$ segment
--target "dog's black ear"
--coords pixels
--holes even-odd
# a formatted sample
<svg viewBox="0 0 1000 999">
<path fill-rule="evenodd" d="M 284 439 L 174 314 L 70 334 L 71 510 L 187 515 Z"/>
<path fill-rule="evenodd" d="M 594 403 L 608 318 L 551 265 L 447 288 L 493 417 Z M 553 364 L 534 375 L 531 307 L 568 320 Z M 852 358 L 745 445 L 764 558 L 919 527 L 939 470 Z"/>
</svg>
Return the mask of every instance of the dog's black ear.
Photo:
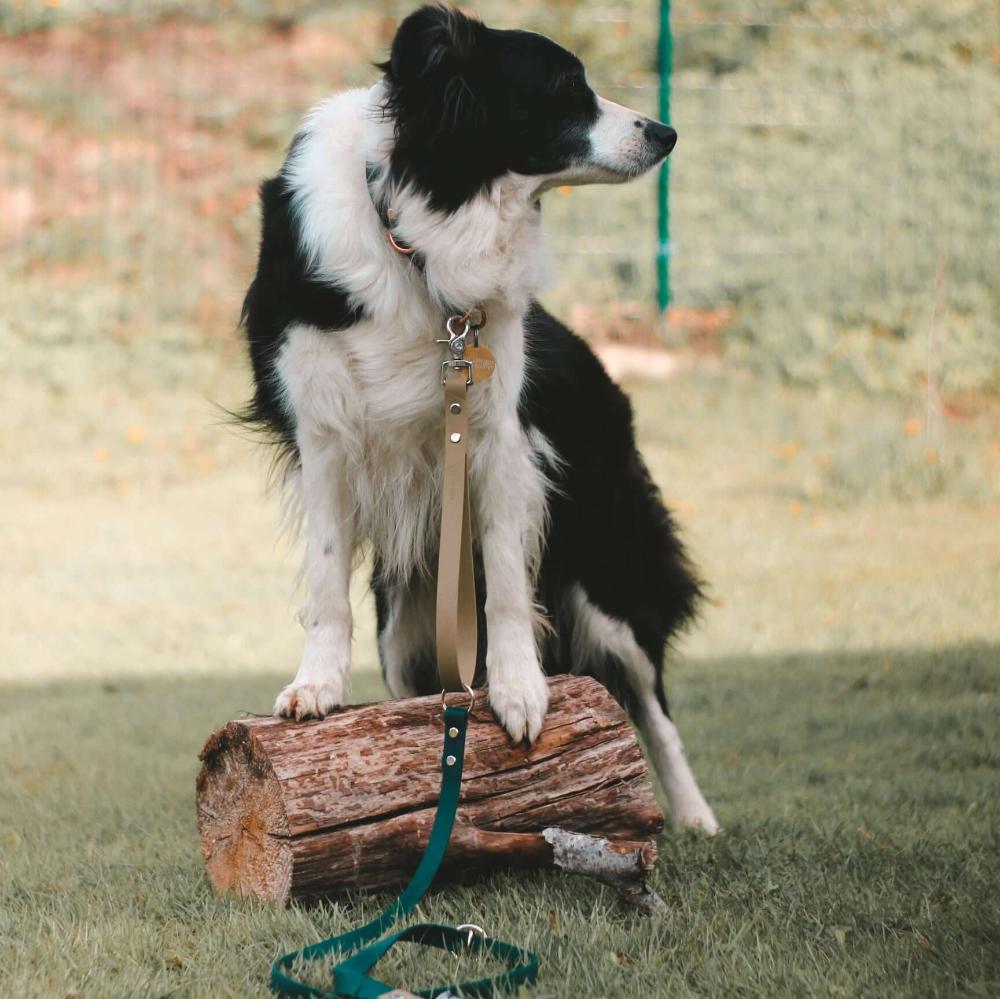
<svg viewBox="0 0 1000 999">
<path fill-rule="evenodd" d="M 487 30 L 482 23 L 452 7 L 441 5 L 428 5 L 418 9 L 402 22 L 393 40 L 390 59 L 379 67 L 384 71 L 393 92 L 392 103 L 398 116 L 417 117 L 433 132 L 453 132 L 480 127 L 485 123 L 485 108 L 480 91 Z"/>
<path fill-rule="evenodd" d="M 423 6 L 407 17 L 400 25 L 393 40 L 390 59 L 386 67 L 396 83 L 403 85 L 425 79 L 443 70 L 460 72 L 471 64 L 474 59 L 478 37 L 477 30 L 483 28 L 482 24 L 454 8 L 438 4 Z"/>
</svg>

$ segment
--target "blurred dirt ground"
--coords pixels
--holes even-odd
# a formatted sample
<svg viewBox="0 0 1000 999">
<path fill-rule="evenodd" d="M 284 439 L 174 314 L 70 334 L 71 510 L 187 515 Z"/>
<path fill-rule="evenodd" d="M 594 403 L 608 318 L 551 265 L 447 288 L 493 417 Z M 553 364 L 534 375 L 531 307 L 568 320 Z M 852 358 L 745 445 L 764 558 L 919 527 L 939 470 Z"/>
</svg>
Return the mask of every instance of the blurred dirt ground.
<svg viewBox="0 0 1000 999">
<path fill-rule="evenodd" d="M 672 117 L 682 136 L 671 166 L 671 248 L 677 323 L 660 334 L 737 360 L 741 366 L 811 385 L 831 378 L 898 395 L 998 390 L 1000 353 L 993 319 L 1000 308 L 1000 281 L 992 264 L 1000 250 L 996 117 L 1000 88 L 996 7 L 988 0 L 899 3 L 883 0 L 804 5 L 798 0 L 735 5 L 716 0 L 675 0 Z M 178 346 L 188 336 L 214 342 L 230 334 L 258 234 L 255 185 L 275 168 L 303 110 L 335 88 L 368 84 L 409 1 L 227 0 L 202 5 L 183 0 L 0 0 L 0 88 L 0 285 L 12 288 L 0 332 L 21 337 L 103 337 L 148 343 L 150 332 Z M 644 340 L 652 325 L 656 177 L 651 176 L 614 192 L 613 213 L 602 189 L 556 192 L 545 202 L 558 276 L 546 298 L 586 332 Z M 611 98 L 655 113 L 657 5 L 646 0 L 621 0 L 610 6 L 559 0 L 483 0 L 476 7 L 491 23 L 545 30 L 581 53 L 598 88 Z"/>
</svg>

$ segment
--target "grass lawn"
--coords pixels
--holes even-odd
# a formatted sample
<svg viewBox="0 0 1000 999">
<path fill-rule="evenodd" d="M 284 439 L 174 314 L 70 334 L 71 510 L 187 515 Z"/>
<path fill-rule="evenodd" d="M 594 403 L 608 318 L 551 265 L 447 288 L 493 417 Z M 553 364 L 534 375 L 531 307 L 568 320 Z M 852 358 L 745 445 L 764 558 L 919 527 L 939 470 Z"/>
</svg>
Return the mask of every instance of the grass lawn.
<svg viewBox="0 0 1000 999">
<path fill-rule="evenodd" d="M 481 922 L 497 935 L 535 948 L 543 958 L 538 997 L 696 995 L 996 995 L 1000 984 L 1000 791 L 996 709 L 999 678 L 996 647 L 975 644 L 939 652 L 851 653 L 785 657 L 737 657 L 691 664 L 674 677 L 694 765 L 726 828 L 714 842 L 691 836 L 663 836 L 656 885 L 669 904 L 665 916 L 626 915 L 602 887 L 556 874 L 498 877 L 473 888 L 441 890 L 427 897 L 418 915 L 436 921 Z M 23 996 L 264 996 L 267 965 L 279 953 L 349 927 L 374 914 L 381 900 L 281 912 L 247 901 L 214 898 L 202 871 L 194 823 L 193 780 L 199 743 L 214 724 L 271 699 L 284 674 L 217 679 L 180 672 L 174 677 L 5 687 L 2 712 L 0 975 L 4 994 Z M 469 976 L 458 967 L 399 958 L 385 976 L 409 985 Z M 357 687 L 363 697 L 380 693 L 370 674 Z"/>
</svg>

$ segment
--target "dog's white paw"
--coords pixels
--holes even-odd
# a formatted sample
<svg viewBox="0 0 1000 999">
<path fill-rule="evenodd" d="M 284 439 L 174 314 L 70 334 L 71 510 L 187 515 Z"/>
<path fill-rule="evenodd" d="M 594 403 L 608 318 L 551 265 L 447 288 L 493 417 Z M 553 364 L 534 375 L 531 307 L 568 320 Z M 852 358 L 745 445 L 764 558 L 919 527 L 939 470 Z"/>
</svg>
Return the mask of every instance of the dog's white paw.
<svg viewBox="0 0 1000 999">
<path fill-rule="evenodd" d="M 276 699 L 273 714 L 278 717 L 291 718 L 300 721 L 312 718 L 320 719 L 343 705 L 344 699 L 342 685 L 330 683 L 305 683 L 294 681 L 283 689 Z"/>
<path fill-rule="evenodd" d="M 677 807 L 671 810 L 671 817 L 675 828 L 700 831 L 710 837 L 714 837 L 719 832 L 720 827 L 712 809 L 699 794 L 696 800 L 684 801 Z"/>
<path fill-rule="evenodd" d="M 496 680 L 491 677 L 489 684 L 489 701 L 494 714 L 515 743 L 525 740 L 533 744 L 541 732 L 548 706 L 548 688 L 543 674 L 537 666 L 532 666 L 519 673 L 510 675 Z"/>
</svg>

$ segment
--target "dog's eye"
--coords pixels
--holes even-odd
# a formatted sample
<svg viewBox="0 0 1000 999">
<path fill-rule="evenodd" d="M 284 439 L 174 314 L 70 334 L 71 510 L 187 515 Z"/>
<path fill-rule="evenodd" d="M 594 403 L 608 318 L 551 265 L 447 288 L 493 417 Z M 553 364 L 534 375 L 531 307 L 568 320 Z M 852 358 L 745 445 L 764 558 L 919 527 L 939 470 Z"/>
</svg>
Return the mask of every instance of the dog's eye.
<svg viewBox="0 0 1000 999">
<path fill-rule="evenodd" d="M 571 75 L 563 78 L 561 82 L 561 88 L 566 92 L 574 95 L 578 95 L 584 92 L 585 88 L 585 84 L 583 76 L 579 75 Z"/>
</svg>

